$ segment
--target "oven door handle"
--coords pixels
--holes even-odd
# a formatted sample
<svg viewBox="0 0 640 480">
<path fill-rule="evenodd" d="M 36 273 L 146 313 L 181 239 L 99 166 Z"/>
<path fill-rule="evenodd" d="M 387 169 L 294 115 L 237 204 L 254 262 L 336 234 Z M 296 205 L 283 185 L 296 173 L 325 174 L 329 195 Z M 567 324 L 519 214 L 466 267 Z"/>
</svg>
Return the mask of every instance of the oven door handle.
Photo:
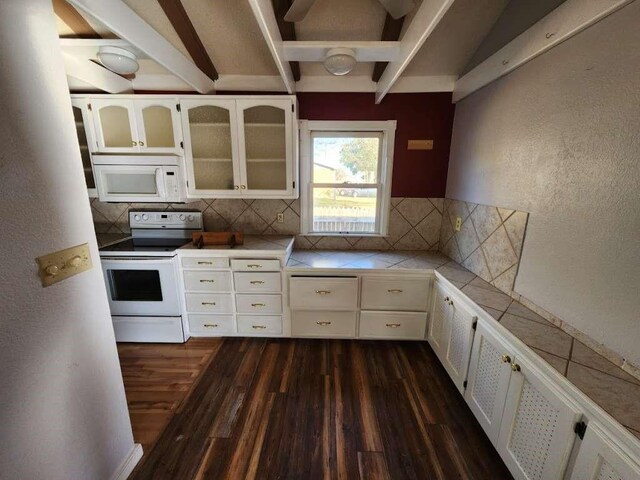
<svg viewBox="0 0 640 480">
<path fill-rule="evenodd" d="M 156 168 L 155 171 L 155 177 L 156 185 L 158 192 L 159 196 L 163 199 L 166 198 L 166 194 L 163 175 L 163 169 L 161 168 Z"/>
</svg>

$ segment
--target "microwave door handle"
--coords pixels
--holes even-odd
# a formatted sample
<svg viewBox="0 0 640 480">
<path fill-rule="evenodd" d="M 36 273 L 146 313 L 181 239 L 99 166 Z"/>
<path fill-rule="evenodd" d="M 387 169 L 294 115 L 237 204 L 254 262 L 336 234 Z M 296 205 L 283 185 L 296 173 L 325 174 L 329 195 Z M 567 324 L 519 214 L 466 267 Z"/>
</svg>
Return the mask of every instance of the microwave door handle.
<svg viewBox="0 0 640 480">
<path fill-rule="evenodd" d="M 155 173 L 156 186 L 158 191 L 159 196 L 163 199 L 166 198 L 166 194 L 163 175 L 163 169 L 161 168 L 156 168 Z"/>
</svg>

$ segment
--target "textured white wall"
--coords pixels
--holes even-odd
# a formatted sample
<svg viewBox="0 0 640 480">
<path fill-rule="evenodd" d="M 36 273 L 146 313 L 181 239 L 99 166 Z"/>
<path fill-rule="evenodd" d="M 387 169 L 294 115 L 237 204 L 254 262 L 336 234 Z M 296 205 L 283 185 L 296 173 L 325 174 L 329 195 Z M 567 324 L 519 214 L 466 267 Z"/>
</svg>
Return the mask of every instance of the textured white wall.
<svg viewBox="0 0 640 480">
<path fill-rule="evenodd" d="M 50 0 L 1 0 L 0 5 L 0 187 L 0 237 L 2 274 L 0 278 L 0 479 L 94 480 L 109 479 L 129 454 L 134 446 L 117 354 L 86 189 L 52 7 Z M 45 289 L 40 286 L 35 259 L 38 255 L 89 242 L 94 269 Z"/>
<path fill-rule="evenodd" d="M 640 1 L 636 1 L 583 32 L 457 104 L 447 187 L 447 197 L 531 212 L 515 289 L 524 296 L 625 357 L 636 365 L 640 363 L 640 144 Z"/>
</svg>

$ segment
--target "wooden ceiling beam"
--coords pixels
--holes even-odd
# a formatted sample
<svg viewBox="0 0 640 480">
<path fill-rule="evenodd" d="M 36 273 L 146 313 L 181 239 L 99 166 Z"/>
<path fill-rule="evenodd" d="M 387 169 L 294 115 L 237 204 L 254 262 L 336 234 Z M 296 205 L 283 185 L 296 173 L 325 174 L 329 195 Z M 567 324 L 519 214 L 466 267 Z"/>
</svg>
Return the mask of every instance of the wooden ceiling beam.
<svg viewBox="0 0 640 480">
<path fill-rule="evenodd" d="M 391 15 L 387 13 L 381 37 L 382 41 L 395 41 L 399 40 L 405 16 L 398 19 L 394 19 Z M 379 81 L 389 62 L 375 62 L 372 79 L 375 83 Z"/>
<path fill-rule="evenodd" d="M 292 22 L 288 22 L 283 19 L 293 2 L 293 0 L 272 0 L 272 3 L 274 12 L 282 40 L 285 41 L 296 41 L 295 24 Z M 300 67 L 298 61 L 288 61 L 294 78 L 296 82 L 300 80 Z"/>
<path fill-rule="evenodd" d="M 219 76 L 217 71 L 211 59 L 194 27 L 185 9 L 180 0 L 158 0 L 159 3 L 196 65 L 211 79 L 215 81 Z"/>
<path fill-rule="evenodd" d="M 99 39 L 101 37 L 80 13 L 72 6 L 64 0 L 53 0 L 53 8 L 56 16 L 72 30 L 77 38 Z"/>
</svg>

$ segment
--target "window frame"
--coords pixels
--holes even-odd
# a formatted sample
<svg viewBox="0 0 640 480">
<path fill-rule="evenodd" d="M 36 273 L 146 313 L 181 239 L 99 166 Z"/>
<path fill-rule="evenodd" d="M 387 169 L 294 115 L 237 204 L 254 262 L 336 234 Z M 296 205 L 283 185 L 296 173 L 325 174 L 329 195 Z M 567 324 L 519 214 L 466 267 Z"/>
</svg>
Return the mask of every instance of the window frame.
<svg viewBox="0 0 640 480">
<path fill-rule="evenodd" d="M 395 134 L 397 122 L 393 120 L 383 121 L 318 121 L 300 120 L 299 124 L 300 138 L 300 176 L 301 234 L 309 236 L 343 236 L 366 237 L 383 237 L 388 236 L 390 204 L 391 200 L 391 185 L 393 165 Z M 357 136 L 370 132 L 381 132 L 381 145 L 377 181 L 375 185 L 379 192 L 376 209 L 376 232 L 319 232 L 313 231 L 313 213 L 312 186 L 313 132 L 323 132 Z M 348 184 L 354 187 L 374 188 L 367 184 Z M 330 184 L 330 188 L 334 188 L 334 184 Z"/>
</svg>

